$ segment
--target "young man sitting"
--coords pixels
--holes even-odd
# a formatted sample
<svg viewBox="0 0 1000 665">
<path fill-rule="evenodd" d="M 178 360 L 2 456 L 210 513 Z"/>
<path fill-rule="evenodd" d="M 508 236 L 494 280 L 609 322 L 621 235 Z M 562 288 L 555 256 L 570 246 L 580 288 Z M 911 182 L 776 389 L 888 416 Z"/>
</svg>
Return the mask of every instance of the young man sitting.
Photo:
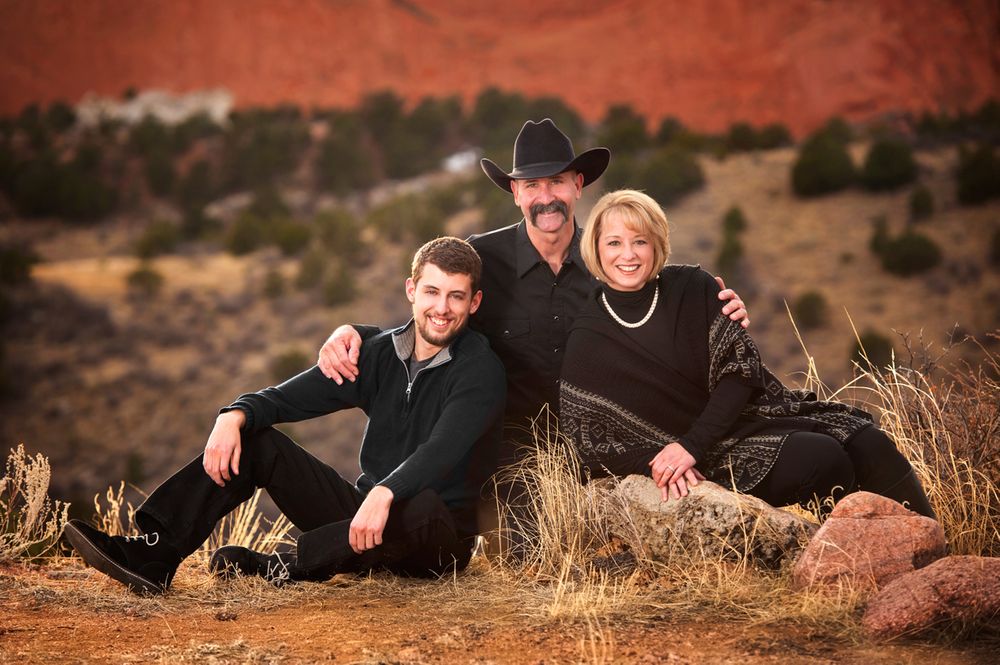
<svg viewBox="0 0 1000 665">
<path fill-rule="evenodd" d="M 366 343 L 360 358 L 361 379 L 339 385 L 314 367 L 277 386 L 242 396 L 219 414 L 203 454 L 165 481 L 138 509 L 135 520 L 143 536 L 110 536 L 78 520 L 71 520 L 64 534 L 85 562 L 137 592 L 161 593 L 168 587 L 180 562 L 204 542 L 220 519 L 250 497 L 259 486 L 266 489 L 279 508 L 300 531 L 295 554 L 262 554 L 242 547 L 226 546 L 214 552 L 210 566 L 218 574 L 260 575 L 274 582 L 325 579 L 335 574 L 382 568 L 410 575 L 435 575 L 467 565 L 478 529 L 475 506 L 484 482 L 494 472 L 506 389 L 504 369 L 483 336 L 466 328 L 470 316 L 480 306 L 481 261 L 471 245 L 456 238 L 437 238 L 417 250 L 405 288 L 414 319 L 402 327 L 382 333 Z M 361 475 L 354 485 L 271 426 L 313 418 L 348 408 L 361 408 L 369 418 L 360 452 Z"/>
</svg>

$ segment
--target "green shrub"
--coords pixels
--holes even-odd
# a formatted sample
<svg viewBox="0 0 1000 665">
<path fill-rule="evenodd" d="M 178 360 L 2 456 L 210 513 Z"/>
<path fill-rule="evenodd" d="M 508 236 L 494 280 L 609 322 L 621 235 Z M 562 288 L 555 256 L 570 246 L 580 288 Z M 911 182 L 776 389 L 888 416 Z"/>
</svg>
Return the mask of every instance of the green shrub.
<svg viewBox="0 0 1000 665">
<path fill-rule="evenodd" d="M 129 290 L 136 294 L 147 297 L 154 297 L 161 291 L 164 280 L 162 274 L 146 262 L 142 262 L 139 266 L 127 275 L 126 280 Z"/>
<path fill-rule="evenodd" d="M 483 148 L 497 163 L 504 164 L 510 161 L 499 161 L 503 156 L 495 153 L 498 148 L 510 150 L 515 137 L 527 118 L 527 103 L 523 96 L 518 93 L 506 93 L 495 87 L 487 87 L 477 97 L 468 120 L 468 127 L 471 138 Z M 537 121 L 542 118 L 532 118 Z"/>
<path fill-rule="evenodd" d="M 736 234 L 728 233 L 723 235 L 722 243 L 716 261 L 716 269 L 722 273 L 732 273 L 736 271 L 743 255 L 743 247 L 739 238 Z"/>
<path fill-rule="evenodd" d="M 994 198 L 1000 197 L 1000 163 L 991 146 L 984 144 L 971 151 L 963 149 L 960 153 L 959 165 L 957 174 L 958 186 L 958 199 L 960 203 L 967 205 L 980 204 Z"/>
<path fill-rule="evenodd" d="M 76 122 L 76 114 L 73 108 L 65 102 L 60 100 L 49 105 L 45 115 L 45 121 L 48 127 L 58 134 L 60 134 L 71 128 Z"/>
<path fill-rule="evenodd" d="M 222 226 L 220 221 L 207 215 L 204 208 L 193 208 L 185 210 L 180 228 L 180 233 L 183 238 L 190 240 L 203 239 L 211 235 L 220 230 Z"/>
<path fill-rule="evenodd" d="M 900 276 L 909 276 L 929 270 L 937 266 L 942 261 L 942 252 L 936 243 L 928 237 L 913 231 L 906 231 L 899 236 L 888 241 L 880 254 L 883 267 L 887 271 Z"/>
<path fill-rule="evenodd" d="M 746 219 L 740 207 L 738 206 L 732 206 L 725 214 L 723 218 L 723 232 L 726 234 L 736 234 L 745 231 L 747 227 Z"/>
<path fill-rule="evenodd" d="M 230 229 L 226 241 L 227 249 L 233 254 L 238 256 L 250 253 L 264 245 L 268 239 L 268 226 L 266 221 L 246 211 L 239 216 Z"/>
<path fill-rule="evenodd" d="M 32 267 L 40 261 L 40 257 L 27 245 L 13 243 L 1 243 L 0 248 L 0 285 L 17 285 L 30 281 Z"/>
<path fill-rule="evenodd" d="M 801 329 L 813 329 L 823 326 L 827 319 L 827 303 L 825 297 L 819 291 L 809 291 L 800 295 L 794 302 L 792 306 L 792 312 L 796 325 Z"/>
<path fill-rule="evenodd" d="M 355 285 L 352 273 L 341 264 L 328 278 L 324 284 L 323 289 L 323 297 L 324 303 L 328 306 L 335 306 L 349 302 L 354 299 L 356 292 Z"/>
<path fill-rule="evenodd" d="M 134 247 L 135 254 L 142 259 L 148 259 L 163 254 L 172 252 L 176 247 L 180 239 L 180 229 L 176 224 L 167 220 L 156 220 L 149 225 L 137 240 Z"/>
<path fill-rule="evenodd" d="M 703 187 L 705 179 L 702 169 L 693 155 L 685 150 L 670 146 L 659 150 L 637 169 L 634 185 L 642 189 L 665 207 L 678 201 L 686 195 Z"/>
<path fill-rule="evenodd" d="M 295 376 L 311 367 L 312 363 L 312 358 L 300 349 L 289 349 L 272 358 L 270 364 L 270 371 L 272 379 L 275 383 L 280 383 Z"/>
<path fill-rule="evenodd" d="M 886 216 L 883 214 L 871 218 L 873 230 L 869 243 L 869 248 L 875 255 L 881 255 L 885 250 L 890 240 L 888 229 L 888 221 Z"/>
<path fill-rule="evenodd" d="M 147 115 L 140 122 L 133 126 L 129 134 L 129 148 L 136 154 L 147 157 L 155 153 L 169 153 L 172 147 L 169 129 L 155 116 Z"/>
<path fill-rule="evenodd" d="M 638 115 L 628 104 L 619 104 L 610 106 L 598 130 L 597 144 L 608 148 L 616 155 L 637 151 L 647 146 L 649 138 L 647 134 L 645 119 Z"/>
<path fill-rule="evenodd" d="M 842 190 L 851 185 L 855 177 L 854 166 L 844 144 L 824 133 L 812 137 L 803 144 L 792 170 L 792 186 L 796 194 L 803 197 L 814 197 Z"/>
<path fill-rule="evenodd" d="M 654 139 L 655 144 L 662 146 L 673 142 L 685 129 L 682 123 L 676 117 L 670 116 L 666 116 L 661 122 L 655 135 Z"/>
<path fill-rule="evenodd" d="M 265 297 L 273 300 L 279 298 L 285 294 L 286 288 L 285 278 L 280 271 L 272 269 L 265 276 L 263 290 Z"/>
<path fill-rule="evenodd" d="M 852 367 L 855 362 L 864 369 L 869 369 L 869 362 L 871 369 L 881 369 L 889 366 L 893 360 L 893 346 L 888 338 L 872 330 L 867 330 L 861 334 L 859 339 L 854 341 L 851 353 Z M 868 357 L 868 362 L 865 361 L 864 356 Z"/>
<path fill-rule="evenodd" d="M 216 197 L 216 183 L 211 164 L 205 160 L 200 160 L 192 165 L 189 171 L 181 180 L 177 188 L 177 200 L 182 209 L 186 211 L 201 210 Z"/>
<path fill-rule="evenodd" d="M 360 238 L 361 228 L 360 222 L 354 214 L 342 208 L 320 212 L 314 220 L 321 241 L 326 248 L 342 257 L 351 257 L 362 247 Z"/>
<path fill-rule="evenodd" d="M 833 117 L 821 128 L 817 131 L 815 135 L 821 135 L 826 137 L 843 146 L 845 146 L 850 143 L 853 137 L 853 132 L 849 124 L 843 118 L 837 117 Z"/>
<path fill-rule="evenodd" d="M 274 186 L 265 186 L 255 191 L 254 197 L 246 212 L 256 217 L 267 220 L 275 218 L 284 218 L 290 215 L 291 211 L 283 199 L 279 191 Z"/>
<path fill-rule="evenodd" d="M 772 123 L 764 127 L 758 132 L 757 139 L 757 147 L 761 149 L 773 149 L 793 144 L 793 139 L 791 133 L 785 125 L 778 123 Z"/>
<path fill-rule="evenodd" d="M 871 146 L 867 154 L 861 173 L 860 179 L 865 188 L 871 191 L 882 191 L 895 189 L 914 181 L 917 175 L 917 167 L 910 145 L 903 141 L 892 137 L 875 141 Z"/>
<path fill-rule="evenodd" d="M 929 188 L 923 184 L 919 184 L 911 193 L 909 200 L 910 221 L 917 222 L 929 218 L 933 215 L 934 209 L 934 203 L 933 196 Z"/>
<path fill-rule="evenodd" d="M 176 172 L 171 155 L 165 152 L 155 152 L 147 156 L 145 168 L 146 180 L 151 192 L 155 195 L 161 197 L 167 197 L 172 193 L 176 179 Z"/>
<path fill-rule="evenodd" d="M 442 211 L 434 207 L 432 198 L 426 194 L 403 194 L 368 211 L 367 224 L 372 226 L 393 242 L 398 242 L 404 239 L 410 239 L 419 245 L 443 234 L 445 217 Z"/>
<path fill-rule="evenodd" d="M 326 272 L 326 268 L 329 262 L 328 257 L 322 252 L 318 250 L 313 250 L 305 254 L 299 262 L 299 268 L 296 276 L 295 283 L 296 287 L 301 290 L 307 290 L 315 288 L 321 283 Z"/>
<path fill-rule="evenodd" d="M 204 112 L 199 112 L 189 117 L 174 127 L 171 136 L 172 148 L 175 154 L 181 154 L 187 151 L 195 141 L 222 133 L 223 129 L 218 125 Z"/>
<path fill-rule="evenodd" d="M 225 187 L 229 190 L 264 187 L 271 184 L 290 173 L 299 165 L 303 152 L 309 141 L 309 129 L 296 109 L 278 109 L 272 110 L 249 110 L 233 115 L 232 129 L 225 134 L 223 166 Z"/>
<path fill-rule="evenodd" d="M 272 219 L 269 223 L 269 233 L 271 241 L 277 246 L 285 256 L 293 256 L 301 252 L 309 243 L 312 237 L 312 230 L 310 226 L 287 219 Z"/>
<path fill-rule="evenodd" d="M 758 138 L 757 133 L 753 127 L 749 123 L 743 122 L 739 122 L 731 125 L 726 140 L 726 144 L 729 151 L 738 152 L 742 152 L 755 150 L 758 145 Z"/>
<path fill-rule="evenodd" d="M 316 165 L 317 182 L 320 187 L 339 195 L 344 195 L 356 190 L 366 190 L 377 182 L 377 178 L 373 159 L 368 149 L 363 144 L 360 136 L 361 126 L 354 116 L 338 116 L 330 122 L 330 132 L 319 148 Z"/>
</svg>

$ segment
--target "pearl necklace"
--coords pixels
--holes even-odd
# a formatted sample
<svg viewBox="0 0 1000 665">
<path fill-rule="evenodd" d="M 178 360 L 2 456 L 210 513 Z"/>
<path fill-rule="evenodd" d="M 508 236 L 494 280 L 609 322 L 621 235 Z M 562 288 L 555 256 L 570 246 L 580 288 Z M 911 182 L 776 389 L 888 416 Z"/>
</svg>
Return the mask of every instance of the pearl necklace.
<svg viewBox="0 0 1000 665">
<path fill-rule="evenodd" d="M 637 328 L 645 324 L 651 317 L 656 307 L 658 299 L 659 288 L 657 283 L 655 287 L 654 294 L 650 308 L 644 317 L 639 321 L 635 323 L 630 323 L 623 320 L 614 312 L 609 303 L 604 292 L 601 293 L 601 298 L 605 308 L 615 321 L 624 327 L 632 329 Z"/>
</svg>

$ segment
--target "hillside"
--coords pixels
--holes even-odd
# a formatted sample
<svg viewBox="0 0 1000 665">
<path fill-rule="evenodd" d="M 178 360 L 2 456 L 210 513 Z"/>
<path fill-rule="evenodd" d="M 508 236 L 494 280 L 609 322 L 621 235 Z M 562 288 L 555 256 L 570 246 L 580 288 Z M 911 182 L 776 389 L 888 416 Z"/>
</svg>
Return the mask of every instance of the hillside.
<svg viewBox="0 0 1000 665">
<path fill-rule="evenodd" d="M 201 244 L 150 261 L 165 280 L 158 295 L 145 295 L 127 287 L 126 276 L 139 264 L 131 250 L 154 214 L 122 215 L 93 227 L 76 227 L 50 221 L 8 222 L 2 236 L 30 241 L 43 260 L 33 269 L 33 284 L 14 292 L 6 335 L 7 373 L 17 381 L 13 396 L 0 406 L 0 437 L 11 446 L 18 441 L 52 459 L 54 494 L 87 506 L 94 493 L 123 479 L 146 491 L 201 450 L 217 409 L 241 393 L 267 385 L 310 363 L 325 336 L 340 322 L 357 321 L 391 325 L 409 316 L 400 292 L 408 246 L 379 239 L 374 255 L 351 266 L 357 290 L 354 301 L 329 308 L 311 292 L 288 288 L 278 297 L 264 296 L 270 273 L 277 272 L 293 283 L 302 261 L 269 248 L 235 257 L 216 244 Z M 884 215 L 894 233 L 906 223 L 909 187 L 892 194 L 868 194 L 859 189 L 808 201 L 791 195 L 788 174 L 796 152 L 790 148 L 716 158 L 699 156 L 709 184 L 666 211 L 673 225 L 673 260 L 713 267 L 721 236 L 721 217 L 732 205 L 740 205 L 747 220 L 744 259 L 734 274 L 723 275 L 749 302 L 753 333 L 771 369 L 794 384 L 808 365 L 784 308 L 805 291 L 818 290 L 828 302 L 827 324 L 802 334 L 823 379 L 834 388 L 850 377 L 849 357 L 855 340 L 848 314 L 859 331 L 872 330 L 893 340 L 898 353 L 905 347 L 892 330 L 923 338 L 938 354 L 955 324 L 987 344 L 1000 319 L 1000 281 L 987 259 L 1000 208 L 996 204 L 970 208 L 956 206 L 953 174 L 958 150 L 950 147 L 916 153 L 922 180 L 933 191 L 938 212 L 919 227 L 944 249 L 943 264 L 919 276 L 901 279 L 883 271 L 868 247 L 874 216 Z M 289 427 L 295 438 L 349 476 L 356 472 L 356 449 L 363 425 L 361 414 L 343 414 Z M 481 227 L 481 212 L 470 208 L 452 217 L 444 229 L 462 236 Z M 375 189 L 371 200 L 385 198 L 391 189 L 455 181 L 465 176 L 444 174 Z M 976 348 L 966 344 L 946 360 L 952 364 Z M 583 220 L 598 192 L 588 191 L 580 213 Z M 283 371 L 272 366 L 291 350 L 292 365 Z M 215 205 L 230 208 L 238 195 Z M 510 223 L 518 218 L 508 201 Z M 856 160 L 866 147 L 855 144 Z"/>
<path fill-rule="evenodd" d="M 710 3 L 654 0 L 603 0 L 589 3 L 514 1 L 497 4 L 444 0 L 229 0 L 207 3 L 196 0 L 152 0 L 144 3 L 0 0 L 0 113 L 15 113 L 28 103 L 61 99 L 75 104 L 88 92 L 117 97 L 129 87 L 183 92 L 220 87 L 230 89 L 240 107 L 290 102 L 305 107 L 354 107 L 367 92 L 391 88 L 412 104 L 424 97 L 457 95 L 468 104 L 488 85 L 529 95 L 562 97 L 588 121 L 598 121 L 611 104 L 629 104 L 654 124 L 667 115 L 701 131 L 722 131 L 738 120 L 760 125 L 783 121 L 799 136 L 836 114 L 858 122 L 891 113 L 973 109 L 1000 88 L 1000 7 L 990 0 L 908 2 L 897 0 L 850 3 L 797 0 L 761 4 L 736 0 L 718 0 Z"/>
</svg>

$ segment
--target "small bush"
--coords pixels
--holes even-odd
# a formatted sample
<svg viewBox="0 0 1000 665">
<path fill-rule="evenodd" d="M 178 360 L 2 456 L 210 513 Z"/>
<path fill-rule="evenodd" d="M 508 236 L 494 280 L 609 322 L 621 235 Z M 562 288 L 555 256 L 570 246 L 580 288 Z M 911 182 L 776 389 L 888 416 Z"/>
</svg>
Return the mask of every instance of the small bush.
<svg viewBox="0 0 1000 665">
<path fill-rule="evenodd" d="M 311 357 L 299 349 L 289 349 L 272 358 L 270 365 L 270 371 L 272 379 L 275 383 L 279 383 L 295 376 L 312 366 Z"/>
<path fill-rule="evenodd" d="M 852 366 L 855 362 L 864 369 L 868 369 L 869 363 L 872 368 L 877 369 L 885 368 L 892 363 L 893 353 L 893 347 L 889 339 L 875 331 L 867 330 L 854 343 L 851 354 Z M 864 361 L 867 355 L 868 362 Z"/>
<path fill-rule="evenodd" d="M 743 255 L 743 247 L 738 235 L 730 233 L 723 235 L 722 243 L 716 261 L 717 270 L 722 273 L 732 273 L 738 268 L 740 260 Z"/>
<path fill-rule="evenodd" d="M 176 247 L 180 239 L 180 230 L 175 223 L 165 220 L 156 220 L 149 225 L 135 243 L 135 254 L 142 259 L 148 259 L 160 255 L 172 252 Z"/>
<path fill-rule="evenodd" d="M 853 137 L 853 132 L 849 124 L 843 118 L 837 117 L 832 117 L 815 135 L 821 135 L 826 137 L 843 146 L 849 145 Z"/>
<path fill-rule="evenodd" d="M 136 154 L 147 157 L 156 153 L 170 154 L 172 145 L 169 130 L 156 116 L 147 115 L 131 129 L 129 136 L 129 148 Z"/>
<path fill-rule="evenodd" d="M 129 290 L 138 295 L 145 297 L 155 297 L 162 289 L 164 279 L 161 273 L 149 264 L 143 261 L 137 268 L 128 274 L 126 280 Z"/>
<path fill-rule="evenodd" d="M 319 285 L 322 281 L 326 271 L 326 267 L 329 261 L 322 251 L 315 250 L 306 253 L 299 263 L 299 269 L 295 281 L 296 287 L 301 290 L 308 290 L 314 288 Z"/>
<path fill-rule="evenodd" d="M 378 180 L 372 155 L 362 142 L 358 134 L 360 127 L 356 120 L 342 120 L 338 126 L 332 126 L 330 133 L 320 146 L 316 164 L 316 175 L 318 184 L 321 188 L 339 195 L 345 195 L 356 190 L 366 190 L 375 184 Z"/>
<path fill-rule="evenodd" d="M 960 154 L 959 166 L 957 173 L 959 202 L 966 205 L 980 204 L 994 198 L 1000 197 L 1000 163 L 991 146 L 984 144 L 973 150 L 969 151 L 963 149 Z"/>
<path fill-rule="evenodd" d="M 446 215 L 434 205 L 433 198 L 427 194 L 404 194 L 388 201 L 370 211 L 366 221 L 393 242 L 398 242 L 406 238 L 420 245 L 443 234 Z"/>
<path fill-rule="evenodd" d="M 321 241 L 325 247 L 346 261 L 355 258 L 365 249 L 360 237 L 361 229 L 360 222 L 354 214 L 347 210 L 339 209 L 325 211 L 317 215 L 314 221 Z"/>
<path fill-rule="evenodd" d="M 792 305 L 792 312 L 796 325 L 802 329 L 814 329 L 823 326 L 827 319 L 827 303 L 825 297 L 819 291 L 809 291 L 800 295 Z"/>
<path fill-rule="evenodd" d="M 883 191 L 896 189 L 913 181 L 917 175 L 917 166 L 912 153 L 912 148 L 904 141 L 892 138 L 876 140 L 871 146 L 867 154 L 861 173 L 861 181 L 865 188 L 871 191 Z"/>
<path fill-rule="evenodd" d="M 278 190 L 274 187 L 269 186 L 258 189 L 255 193 L 254 198 L 247 210 L 252 215 L 261 219 L 268 220 L 275 218 L 284 218 L 290 215 L 291 211 Z"/>
<path fill-rule="evenodd" d="M 343 266 L 339 266 L 337 270 L 328 278 L 323 287 L 323 297 L 324 303 L 328 306 L 335 306 L 349 302 L 354 299 L 356 292 L 355 284 L 352 273 Z"/>
<path fill-rule="evenodd" d="M 654 137 L 654 142 L 658 145 L 662 146 L 671 143 L 684 131 L 684 127 L 680 120 L 672 116 L 668 116 L 662 120 Z"/>
<path fill-rule="evenodd" d="M 597 144 L 610 148 L 613 154 L 619 154 L 635 152 L 646 146 L 648 141 L 645 119 L 639 115 L 627 104 L 618 104 L 610 107 L 601 123 L 598 133 Z"/>
<path fill-rule="evenodd" d="M 40 262 L 40 258 L 30 247 L 19 244 L 0 244 L 0 284 L 7 285 L 13 285 L 25 283 L 30 280 L 31 270 L 34 265 Z"/>
<path fill-rule="evenodd" d="M 45 115 L 45 120 L 48 127 L 58 134 L 60 134 L 71 128 L 76 122 L 76 114 L 74 108 L 65 102 L 60 100 L 52 103 L 48 108 Z"/>
<path fill-rule="evenodd" d="M 270 236 L 272 241 L 281 251 L 286 256 L 293 256 L 299 254 L 309 243 L 312 237 L 312 231 L 311 226 L 288 219 L 271 221 Z"/>
<path fill-rule="evenodd" d="M 793 189 L 797 195 L 804 197 L 820 196 L 842 190 L 850 186 L 855 178 L 855 169 L 845 145 L 825 133 L 814 136 L 805 142 L 800 151 L 792 170 L 792 181 Z"/>
<path fill-rule="evenodd" d="M 942 261 L 942 252 L 936 243 L 928 237 L 912 231 L 906 231 L 896 238 L 889 240 L 880 253 L 883 267 L 887 271 L 900 276 L 909 276 L 929 270 L 937 266 Z"/>
<path fill-rule="evenodd" d="M 175 154 L 181 154 L 187 151 L 196 140 L 222 133 L 222 128 L 218 125 L 204 112 L 199 112 L 189 117 L 172 129 L 172 148 Z"/>
<path fill-rule="evenodd" d="M 933 214 L 934 210 L 934 203 L 933 196 L 929 188 L 923 184 L 919 184 L 912 192 L 909 199 L 910 221 L 917 222 L 930 218 Z"/>
<path fill-rule="evenodd" d="M 758 138 L 756 130 L 748 123 L 742 122 L 732 124 L 729 130 L 726 140 L 726 144 L 729 151 L 736 152 L 742 152 L 755 150 L 758 145 Z"/>
<path fill-rule="evenodd" d="M 757 147 L 761 149 L 773 149 L 793 144 L 793 139 L 791 134 L 787 127 L 779 123 L 774 123 L 766 126 L 760 130 L 757 136 Z"/>
<path fill-rule="evenodd" d="M 272 300 L 279 298 L 285 294 L 286 288 L 286 282 L 281 272 L 273 269 L 266 274 L 264 282 L 263 290 L 264 296 Z"/>
<path fill-rule="evenodd" d="M 227 249 L 233 254 L 238 256 L 247 254 L 256 250 L 265 244 L 268 239 L 268 226 L 266 221 L 248 212 L 243 212 L 237 219 L 230 229 L 226 241 Z"/>
<path fill-rule="evenodd" d="M 186 209 L 180 228 L 180 234 L 184 239 L 193 240 L 206 238 L 221 229 L 221 222 L 218 220 L 207 215 L 203 208 Z"/>
<path fill-rule="evenodd" d="M 176 180 L 176 172 L 171 155 L 163 151 L 157 151 L 149 155 L 146 160 L 145 169 L 146 180 L 151 192 L 157 197 L 167 197 L 172 193 Z"/>
<path fill-rule="evenodd" d="M 746 219 L 740 207 L 738 206 L 732 206 L 726 213 L 723 218 L 723 233 L 728 234 L 736 234 L 745 231 L 747 227 Z"/>
<path fill-rule="evenodd" d="M 668 206 L 678 201 L 686 195 L 703 187 L 705 180 L 704 173 L 694 156 L 688 152 L 675 147 L 668 147 L 658 151 L 644 164 L 639 167 L 635 176 L 636 185 L 664 206 Z"/>
</svg>

